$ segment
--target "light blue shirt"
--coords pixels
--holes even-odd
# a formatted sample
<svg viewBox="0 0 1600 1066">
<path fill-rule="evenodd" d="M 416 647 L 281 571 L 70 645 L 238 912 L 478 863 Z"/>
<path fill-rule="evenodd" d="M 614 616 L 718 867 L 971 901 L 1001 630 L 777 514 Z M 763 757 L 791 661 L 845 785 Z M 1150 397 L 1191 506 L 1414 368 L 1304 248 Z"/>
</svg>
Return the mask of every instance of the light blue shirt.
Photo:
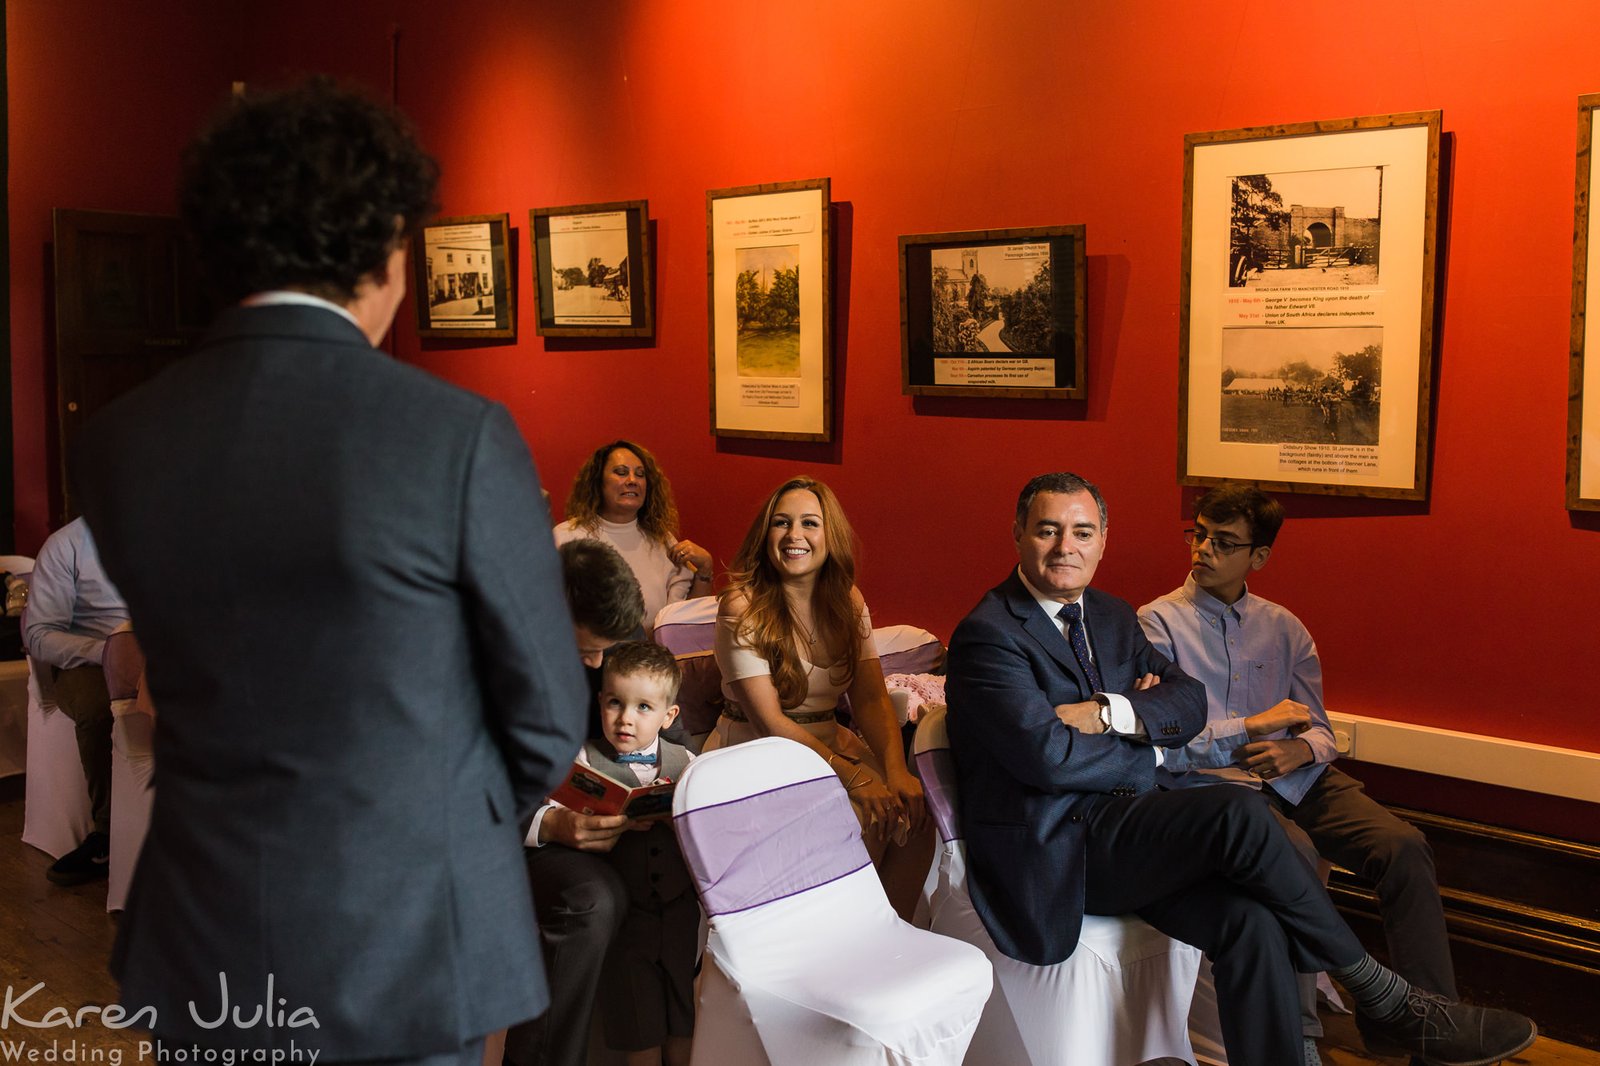
<svg viewBox="0 0 1600 1066">
<path fill-rule="evenodd" d="M 106 636 L 130 620 L 127 607 L 103 570 L 87 524 L 79 517 L 51 535 L 40 550 L 30 581 L 25 639 L 30 657 L 63 669 L 101 663 Z"/>
<path fill-rule="evenodd" d="M 1228 780 L 1260 788 L 1261 780 L 1233 763 L 1236 749 L 1254 741 L 1246 734 L 1243 719 L 1266 710 L 1286 698 L 1308 705 L 1313 725 L 1296 737 L 1310 744 L 1315 761 L 1267 784 L 1291 804 L 1297 804 L 1336 756 L 1337 749 L 1324 706 L 1320 663 L 1314 643 L 1304 625 L 1284 607 L 1246 592 L 1237 602 L 1228 606 L 1199 587 L 1191 576 L 1182 587 L 1140 608 L 1139 619 L 1152 645 L 1207 688 L 1208 726 L 1183 748 L 1170 750 L 1165 764 L 1180 786 Z M 1259 739 L 1281 739 L 1291 735 L 1281 731 Z"/>
</svg>

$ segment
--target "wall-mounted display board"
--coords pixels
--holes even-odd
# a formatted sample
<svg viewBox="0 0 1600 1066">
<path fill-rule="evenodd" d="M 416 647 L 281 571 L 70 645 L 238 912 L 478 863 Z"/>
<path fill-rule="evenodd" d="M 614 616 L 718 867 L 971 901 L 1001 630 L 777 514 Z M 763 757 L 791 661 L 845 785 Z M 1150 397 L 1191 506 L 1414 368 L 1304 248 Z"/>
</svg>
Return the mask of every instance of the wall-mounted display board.
<svg viewBox="0 0 1600 1066">
<path fill-rule="evenodd" d="M 573 337 L 653 337 L 653 308 L 649 290 L 651 271 L 647 200 L 628 201 L 532 209 L 530 213 L 536 297 L 536 333 L 542 336 Z"/>
<path fill-rule="evenodd" d="M 1239 479 L 1275 490 L 1410 499 L 1426 498 L 1437 229 L 1440 111 L 1186 134 L 1184 220 L 1181 267 L 1179 480 L 1189 486 Z"/>
<path fill-rule="evenodd" d="M 426 225 L 416 238 L 413 254 L 419 333 L 424 338 L 472 339 L 513 339 L 516 334 L 515 295 L 509 264 L 509 213 L 443 217 Z"/>
<path fill-rule="evenodd" d="M 1600 285 L 1588 287 L 1589 277 L 1600 278 L 1600 241 L 1590 241 L 1590 190 L 1600 187 L 1593 144 L 1594 112 L 1600 104 L 1600 93 L 1579 96 L 1575 206 L 1573 288 L 1570 352 L 1569 415 L 1566 481 L 1566 504 L 1569 509 L 1600 510 L 1600 356 L 1586 363 L 1587 321 L 1600 322 Z"/>
<path fill-rule="evenodd" d="M 718 436 L 828 441 L 832 431 L 832 330 L 830 182 L 829 178 L 707 191 L 711 429 Z"/>
<path fill-rule="evenodd" d="M 1086 309 L 1085 226 L 1063 226 L 900 236 L 902 383 L 904 394 L 1020 398 L 1085 398 Z"/>
</svg>

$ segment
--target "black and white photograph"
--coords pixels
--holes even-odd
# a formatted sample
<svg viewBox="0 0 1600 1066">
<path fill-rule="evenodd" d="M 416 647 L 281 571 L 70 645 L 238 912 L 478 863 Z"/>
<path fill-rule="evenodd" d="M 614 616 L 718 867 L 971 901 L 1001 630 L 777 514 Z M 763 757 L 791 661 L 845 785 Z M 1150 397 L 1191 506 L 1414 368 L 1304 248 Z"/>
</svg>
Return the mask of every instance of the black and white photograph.
<svg viewBox="0 0 1600 1066">
<path fill-rule="evenodd" d="M 1327 328 L 1232 328 L 1223 331 L 1222 346 L 1220 441 L 1255 444 L 1305 444 L 1377 446 L 1379 439 L 1383 342 L 1383 327 Z"/>
<path fill-rule="evenodd" d="M 453 326 L 457 328 L 493 328 L 496 311 L 490 228 L 488 222 L 474 224 L 429 227 L 425 232 L 426 290 L 429 320 L 435 326 Z"/>
<path fill-rule="evenodd" d="M 423 228 L 415 240 L 412 257 L 419 333 L 421 337 L 466 340 L 515 339 L 515 290 L 511 283 L 508 247 L 510 231 L 508 214 L 486 214 L 440 218 Z"/>
<path fill-rule="evenodd" d="M 1368 166 L 1297 172 L 1239 175 L 1233 176 L 1228 279 L 1229 287 L 1257 289 L 1313 287 L 1370 287 L 1378 285 L 1383 166 Z"/>
<path fill-rule="evenodd" d="M 631 320 L 628 223 L 625 211 L 598 214 L 563 216 L 550 219 L 550 250 L 553 290 L 553 321 L 558 325 L 627 325 Z"/>
<path fill-rule="evenodd" d="M 1051 258 L 1048 242 L 932 249 L 930 253 L 933 350 L 939 353 L 1046 353 L 1052 351 L 1053 331 Z"/>
</svg>

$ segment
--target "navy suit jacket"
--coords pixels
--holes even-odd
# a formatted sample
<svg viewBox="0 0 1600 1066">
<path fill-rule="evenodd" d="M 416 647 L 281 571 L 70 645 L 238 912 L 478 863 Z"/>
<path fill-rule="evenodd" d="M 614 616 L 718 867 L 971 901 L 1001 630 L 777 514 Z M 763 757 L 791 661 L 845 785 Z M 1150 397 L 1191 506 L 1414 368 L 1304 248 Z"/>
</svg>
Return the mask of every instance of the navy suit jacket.
<svg viewBox="0 0 1600 1066">
<path fill-rule="evenodd" d="M 583 737 L 587 694 L 537 476 L 521 436 L 504 408 L 373 350 L 357 326 L 325 308 L 287 305 L 228 309 L 194 353 L 108 407 L 82 432 L 75 483 L 107 571 L 126 598 L 146 659 L 157 716 L 153 812 L 113 959 L 127 1007 L 155 1006 L 157 1034 L 206 1046 L 317 1048 L 324 1060 L 411 1058 L 458 1049 L 464 1041 L 536 1015 L 548 1001 L 518 824 L 566 773 Z M 309 1007 L 318 1027 L 247 1024 L 272 987 L 271 1018 Z M 219 1015 L 221 973 L 244 1025 L 209 1030 L 195 1023 Z"/>
<path fill-rule="evenodd" d="M 1053 707 L 1088 700 L 1093 693 L 1069 643 L 1015 573 L 989 592 L 956 628 L 948 649 L 947 720 L 958 785 L 960 821 L 968 858 L 968 888 L 974 907 L 999 949 L 1008 956 L 1035 965 L 1050 965 L 1069 957 L 1078 942 L 1084 903 L 1085 814 L 1109 796 L 1131 796 L 1157 787 L 1155 756 L 1146 743 L 1107 734 L 1087 735 L 1060 722 Z M 1150 646 L 1129 604 L 1092 588 L 1085 591 L 1088 636 L 1105 691 L 1127 695 L 1154 744 L 1178 748 L 1205 727 L 1205 689 Z M 1159 676 L 1161 683 L 1145 691 L 1133 691 L 1134 682 L 1147 672 Z"/>
</svg>

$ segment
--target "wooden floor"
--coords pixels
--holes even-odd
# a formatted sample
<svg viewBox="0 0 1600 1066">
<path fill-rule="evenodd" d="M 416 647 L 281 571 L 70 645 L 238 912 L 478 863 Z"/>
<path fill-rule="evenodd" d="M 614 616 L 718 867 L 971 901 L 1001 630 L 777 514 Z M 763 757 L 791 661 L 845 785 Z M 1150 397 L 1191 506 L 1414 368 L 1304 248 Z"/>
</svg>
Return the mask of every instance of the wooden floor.
<svg viewBox="0 0 1600 1066">
<path fill-rule="evenodd" d="M 57 1006 L 77 1017 L 80 1007 L 114 1003 L 117 988 L 104 966 L 115 932 L 115 921 L 106 914 L 104 882 L 67 889 L 51 885 L 44 876 L 51 859 L 20 841 L 23 819 L 20 777 L 0 780 L 0 1010 L 9 985 L 15 1018 L 39 1021 Z M 81 1027 L 32 1028 L 0 1022 L 0 1062 L 30 1062 L 26 1048 L 40 1051 L 31 1062 L 69 1066 L 135 1066 L 148 1050 L 147 1035 L 135 1029 L 112 1029 L 101 1025 L 96 1012 L 86 1012 Z M 1324 1015 L 1323 1062 L 1329 1066 L 1405 1065 L 1405 1059 L 1379 1059 L 1366 1055 L 1349 1016 Z M 1600 1053 L 1541 1038 L 1525 1053 L 1507 1062 L 1525 1066 L 1600 1066 Z M 42 982 L 43 986 L 29 996 L 29 990 Z"/>
</svg>

